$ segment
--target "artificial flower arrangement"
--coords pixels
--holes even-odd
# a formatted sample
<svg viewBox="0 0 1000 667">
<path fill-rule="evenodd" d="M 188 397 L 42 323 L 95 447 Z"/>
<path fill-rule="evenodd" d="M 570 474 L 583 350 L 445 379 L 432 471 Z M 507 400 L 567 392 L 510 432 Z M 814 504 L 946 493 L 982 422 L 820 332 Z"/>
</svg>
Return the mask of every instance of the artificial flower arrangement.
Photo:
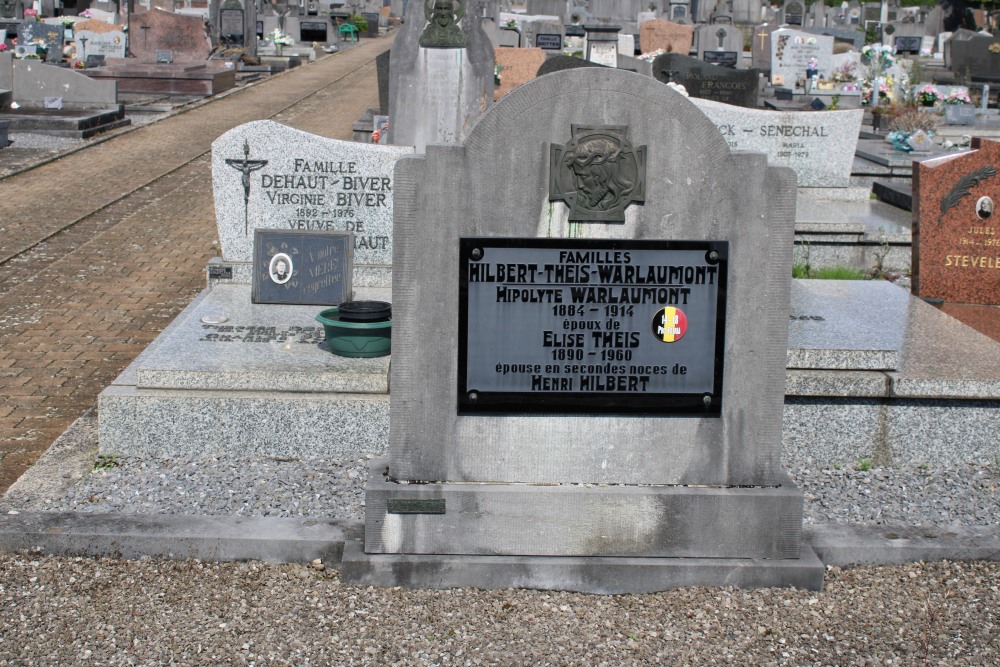
<svg viewBox="0 0 1000 667">
<path fill-rule="evenodd" d="M 4 43 L 0 41 L 0 53 L 4 52 L 8 50 L 8 46 Z"/>
<path fill-rule="evenodd" d="M 945 104 L 951 105 L 968 104 L 972 103 L 968 94 L 959 90 L 954 90 L 944 97 L 943 102 Z"/>
<path fill-rule="evenodd" d="M 25 20 L 33 20 L 37 21 L 38 17 L 38 11 L 32 8 L 25 8 L 23 14 Z"/>
<path fill-rule="evenodd" d="M 836 82 L 853 82 L 857 80 L 857 77 L 855 71 L 855 65 L 852 61 L 847 61 L 840 66 L 833 70 L 832 79 Z"/>
<path fill-rule="evenodd" d="M 866 81 L 862 85 L 862 104 L 866 105 L 870 103 L 873 91 L 873 87 L 871 83 Z M 890 100 L 891 90 L 890 86 L 883 82 L 880 82 L 879 87 L 879 100 L 884 102 Z"/>
<path fill-rule="evenodd" d="M 268 33 L 267 40 L 275 46 L 286 46 L 291 45 L 295 42 L 291 37 L 281 32 L 281 29 L 276 28 L 270 33 Z"/>
<path fill-rule="evenodd" d="M 807 76 L 814 78 L 818 76 L 819 62 L 817 58 L 813 57 L 808 60 L 806 67 Z"/>
<path fill-rule="evenodd" d="M 932 106 L 937 103 L 942 101 L 944 97 L 936 87 L 928 84 L 920 87 L 916 92 L 916 100 L 923 105 L 928 106 Z"/>
<path fill-rule="evenodd" d="M 861 62 L 872 71 L 873 77 L 889 69 L 895 62 L 895 58 L 893 54 L 893 48 L 887 45 L 877 43 L 864 46 L 861 51 Z"/>
</svg>

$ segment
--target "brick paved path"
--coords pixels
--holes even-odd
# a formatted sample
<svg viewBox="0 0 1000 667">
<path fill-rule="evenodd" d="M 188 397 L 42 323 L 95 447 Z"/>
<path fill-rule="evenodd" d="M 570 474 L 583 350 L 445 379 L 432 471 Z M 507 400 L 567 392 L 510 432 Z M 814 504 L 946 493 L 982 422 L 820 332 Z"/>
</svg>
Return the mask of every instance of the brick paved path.
<svg viewBox="0 0 1000 667">
<path fill-rule="evenodd" d="M 367 40 L 357 47 L 104 142 L 23 173 L 0 180 L 0 493 L 8 487 L 75 419 L 96 404 L 96 397 L 205 285 L 205 262 L 217 253 L 212 244 L 216 236 L 209 153 L 211 142 L 225 131 L 248 121 L 268 118 L 324 136 L 350 140 L 352 124 L 366 108 L 379 106 L 373 58 L 390 46 L 390 39 Z"/>
</svg>

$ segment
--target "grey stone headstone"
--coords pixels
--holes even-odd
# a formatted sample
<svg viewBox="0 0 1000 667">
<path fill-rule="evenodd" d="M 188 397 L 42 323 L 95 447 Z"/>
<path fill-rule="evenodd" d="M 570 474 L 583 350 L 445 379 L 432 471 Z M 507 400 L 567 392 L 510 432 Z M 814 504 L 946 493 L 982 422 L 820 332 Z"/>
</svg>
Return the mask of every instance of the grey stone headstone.
<svg viewBox="0 0 1000 667">
<path fill-rule="evenodd" d="M 672 82 L 684 85 L 688 92 L 692 96 L 744 107 L 756 107 L 759 87 L 759 73 L 756 69 L 746 70 L 739 70 L 712 65 L 687 56 L 676 54 L 664 54 L 657 57 L 652 64 L 652 72 L 654 77 L 663 83 Z"/>
<path fill-rule="evenodd" d="M 976 34 L 966 39 L 956 39 L 957 31 L 948 43 L 950 44 L 950 70 L 961 77 L 968 73 L 973 79 L 989 81 L 1000 81 L 1000 52 L 994 52 L 990 50 L 991 45 L 1000 44 L 1000 37 Z"/>
<path fill-rule="evenodd" d="M 848 187 L 863 114 L 863 110 L 783 112 L 742 108 L 702 99 L 690 99 L 719 129 L 732 150 L 761 152 L 768 156 L 769 163 L 790 167 L 797 173 L 799 187 Z"/>
<path fill-rule="evenodd" d="M 379 97 L 379 106 L 380 110 L 383 115 L 388 115 L 389 111 L 390 64 L 391 50 L 383 52 L 376 57 L 376 68 Z"/>
<path fill-rule="evenodd" d="M 46 61 L 57 62 L 63 60 L 64 30 L 62 25 L 55 26 L 31 20 L 22 23 L 18 28 L 18 45 L 27 45 L 40 42 L 47 47 Z"/>
<path fill-rule="evenodd" d="M 115 30 L 103 33 L 81 30 L 76 34 L 77 53 L 78 57 L 85 60 L 91 56 L 101 56 L 105 58 L 124 58 L 126 53 L 126 41 L 124 31 Z"/>
<path fill-rule="evenodd" d="M 218 138 L 212 146 L 213 184 L 218 231 L 223 261 L 248 266 L 252 259 L 253 234 L 255 229 L 347 231 L 355 232 L 354 259 L 357 285 L 386 285 L 392 252 L 393 170 L 399 157 L 414 152 L 410 147 L 383 146 L 330 139 L 293 129 L 271 121 L 256 121 L 236 127 Z M 236 280 L 249 283 L 249 277 L 244 268 Z"/>
<path fill-rule="evenodd" d="M 716 126 L 685 97 L 648 78 L 607 68 L 565 72 L 557 77 L 540 77 L 517 88 L 476 125 L 465 145 L 439 147 L 422 157 L 402 159 L 397 166 L 394 233 L 407 242 L 395 244 L 393 267 L 394 327 L 409 332 L 393 349 L 391 454 L 393 477 L 412 480 L 752 484 L 777 478 L 780 443 L 792 227 L 795 192 L 793 172 L 769 167 L 760 154 L 732 154 Z M 573 418 L 511 416 L 503 419 L 456 415 L 459 280 L 441 280 L 440 267 L 459 266 L 459 239 L 481 237 L 567 238 L 571 236 L 599 239 L 673 239 L 729 241 L 740 253 L 730 257 L 729 276 L 754 276 L 754 280 L 730 280 L 726 308 L 727 346 L 722 416 L 718 420 L 658 418 L 654 430 L 646 420 L 627 417 Z M 656 182 L 657 195 L 626 209 L 624 224 L 568 223 L 569 206 L 549 199 L 550 146 L 570 142 L 573 126 L 623 126 L 633 147 L 646 147 L 646 172 Z M 436 307 L 429 310 L 423 300 L 432 299 Z M 608 448 L 610 432 L 617 446 Z M 434 284 L 432 296 L 423 286 Z"/>
<path fill-rule="evenodd" d="M 245 17 L 243 8 L 225 8 L 219 9 L 220 19 L 219 29 L 220 35 L 230 40 L 242 43 L 245 31 L 244 24 Z"/>
<path fill-rule="evenodd" d="M 394 342 L 391 370 L 389 482 L 370 480 L 366 497 L 365 551 L 370 554 L 428 554 L 593 556 L 799 559 L 802 494 L 781 470 L 780 459 L 796 180 L 790 170 L 769 166 L 761 154 L 731 153 L 718 129 L 685 97 L 648 78 L 604 67 L 531 80 L 506 96 L 483 117 L 463 144 L 436 147 L 397 164 L 395 236 L 393 287 L 393 327 L 407 334 Z M 646 276 L 626 249 L 681 240 L 725 248 L 725 342 L 715 358 L 704 350 L 686 357 L 659 335 L 656 317 L 666 303 L 635 303 L 627 309 L 612 291 L 599 291 L 600 330 L 591 327 L 570 363 L 551 361 L 538 373 L 604 374 L 606 383 L 644 369 L 629 367 L 630 343 L 644 336 L 664 365 L 718 362 L 723 375 L 716 413 L 682 417 L 664 413 L 654 418 L 633 414 L 571 415 L 544 404 L 548 390 L 539 379 L 535 414 L 519 408 L 502 415 L 458 414 L 459 379 L 470 364 L 496 381 L 535 371 L 519 366 L 522 353 L 561 356 L 545 343 L 553 337 L 526 313 L 558 319 L 566 330 L 592 317 L 569 310 L 581 282 L 606 271 Z M 532 267 L 520 261 L 505 269 L 489 308 L 504 314 L 490 321 L 499 327 L 517 327 L 527 350 L 495 350 L 488 361 L 463 355 L 462 304 L 476 275 L 463 269 L 463 251 L 474 262 L 477 241 L 485 249 L 484 262 L 503 239 L 511 240 L 496 260 L 519 260 L 517 245 L 556 251 L 551 277 L 527 278 Z M 551 198 L 552 171 L 576 173 L 577 202 L 599 207 L 607 195 L 633 196 L 636 174 L 616 162 L 609 173 L 588 170 L 576 152 L 608 150 L 611 143 L 621 156 L 641 154 L 657 196 L 630 202 L 623 223 L 569 223 L 571 206 Z M 604 395 L 621 406 L 640 389 L 606 389 Z M 507 301 L 507 289 L 529 290 L 529 301 Z M 536 300 L 546 289 L 564 296 L 550 305 Z M 710 314 L 692 315 L 689 325 L 705 327 Z M 569 162 L 553 158 L 556 146 L 568 151 Z M 718 261 L 703 251 L 689 262 Z M 600 349 L 623 361 L 594 359 Z M 441 267 L 459 267 L 451 279 L 442 276 Z M 392 481 L 438 480 L 427 484 L 398 484 Z M 384 463 L 372 467 L 381 481 Z M 440 499 L 433 507 L 419 500 Z"/>
<path fill-rule="evenodd" d="M 262 303 L 296 305 L 336 305 L 352 299 L 353 257 L 354 233 L 347 232 L 265 230 L 257 229 L 254 236 L 254 261 L 251 303 Z"/>
<path fill-rule="evenodd" d="M 818 62 L 819 76 L 822 78 L 830 74 L 834 38 L 830 36 L 816 35 L 796 30 L 780 29 L 771 33 L 771 80 L 777 84 L 776 77 L 783 77 L 784 85 L 793 88 L 798 80 L 804 79 L 808 62 L 814 57 Z"/>
<path fill-rule="evenodd" d="M 411 2 L 408 6 L 406 21 L 391 48 L 389 103 L 390 139 L 393 144 L 412 146 L 422 153 L 429 144 L 461 141 L 481 114 L 492 104 L 494 87 L 494 52 L 492 44 L 483 30 L 479 16 L 473 16 L 474 12 L 467 12 L 460 23 L 467 40 L 465 49 L 425 48 L 418 46 L 425 23 L 421 3 Z"/>
</svg>

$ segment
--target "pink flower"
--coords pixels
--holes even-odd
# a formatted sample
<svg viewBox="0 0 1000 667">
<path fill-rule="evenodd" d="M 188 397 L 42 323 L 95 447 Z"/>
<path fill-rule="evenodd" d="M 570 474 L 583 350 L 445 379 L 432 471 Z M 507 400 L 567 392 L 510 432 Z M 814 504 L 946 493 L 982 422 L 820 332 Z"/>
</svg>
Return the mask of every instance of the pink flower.
<svg viewBox="0 0 1000 667">
<path fill-rule="evenodd" d="M 24 11 L 24 18 L 38 18 L 38 11 L 32 8 L 25 8 Z"/>
</svg>

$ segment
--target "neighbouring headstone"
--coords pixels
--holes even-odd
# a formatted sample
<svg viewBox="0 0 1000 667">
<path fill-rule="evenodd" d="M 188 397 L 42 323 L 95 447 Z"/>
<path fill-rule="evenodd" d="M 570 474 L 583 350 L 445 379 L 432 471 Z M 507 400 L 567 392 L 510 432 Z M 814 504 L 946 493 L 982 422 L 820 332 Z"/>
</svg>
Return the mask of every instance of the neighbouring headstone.
<svg viewBox="0 0 1000 667">
<path fill-rule="evenodd" d="M 243 44 L 246 30 L 245 25 L 245 12 L 239 0 L 226 0 L 221 6 L 219 10 L 219 33 L 222 38 L 230 43 Z"/>
<path fill-rule="evenodd" d="M 678 53 L 682 55 L 688 55 L 691 49 L 693 41 L 694 27 L 690 25 L 684 25 L 661 19 L 654 19 L 640 24 L 640 41 L 642 50 L 647 53 L 662 49 L 668 53 Z"/>
<path fill-rule="evenodd" d="M 63 25 L 51 25 L 33 20 L 27 20 L 18 26 L 18 45 L 27 47 L 34 46 L 34 54 L 40 49 L 46 49 L 45 60 L 49 62 L 58 62 L 63 60 L 64 30 Z"/>
<path fill-rule="evenodd" d="M 953 36 L 950 42 L 950 70 L 959 76 L 969 76 L 974 80 L 1000 81 L 1000 36 L 976 34 L 968 39 L 957 39 Z"/>
<path fill-rule="evenodd" d="M 415 146 L 418 152 L 423 152 L 428 144 L 457 142 L 462 140 L 474 123 L 493 102 L 495 67 L 493 46 L 482 28 L 480 17 L 464 13 L 461 22 L 453 7 L 452 22 L 446 27 L 431 28 L 431 24 L 424 16 L 425 6 L 412 2 L 408 6 L 407 18 L 391 49 L 390 64 L 390 142 L 397 145 Z M 446 5 L 454 7 L 448 0 L 439 0 L 436 6 L 439 15 L 445 13 Z M 452 46 L 423 46 L 440 41 Z M 462 41 L 464 46 L 454 46 Z"/>
<path fill-rule="evenodd" d="M 737 67 L 742 57 L 744 39 L 742 30 L 732 25 L 724 24 L 700 25 L 696 31 L 697 43 L 697 58 L 705 62 L 720 65 L 724 67 Z"/>
<path fill-rule="evenodd" d="M 460 145 L 446 146 L 397 164 L 395 235 L 408 241 L 394 246 L 393 328 L 407 334 L 392 343 L 389 459 L 373 461 L 366 490 L 364 554 L 356 543 L 345 546 L 341 576 L 350 584 L 556 588 L 606 593 L 647 592 L 687 585 L 788 586 L 821 587 L 823 566 L 801 539 L 802 493 L 782 469 L 780 458 L 796 186 L 791 171 L 769 166 L 761 154 L 731 153 L 718 131 L 685 97 L 648 78 L 608 68 L 575 71 L 526 83 L 498 102 Z M 457 267 L 450 279 L 440 267 Z"/>
<path fill-rule="evenodd" d="M 133 15 L 130 27 L 131 35 L 129 46 L 137 62 L 146 63 L 162 62 L 165 53 L 170 51 L 170 62 L 199 62 L 207 60 L 212 50 L 211 42 L 204 19 L 199 16 L 186 16 L 156 8 Z"/>
<path fill-rule="evenodd" d="M 692 102 L 716 125 L 732 150 L 761 152 L 768 156 L 769 163 L 790 167 L 797 173 L 799 187 L 848 187 L 863 114 L 863 110 L 783 112 L 743 108 L 712 101 L 692 98 Z"/>
<path fill-rule="evenodd" d="M 777 29 L 776 25 L 763 24 L 755 27 L 752 38 L 751 55 L 751 66 L 754 68 L 766 73 L 770 73 L 771 65 L 771 35 Z"/>
<path fill-rule="evenodd" d="M 495 50 L 496 67 L 499 66 L 500 85 L 495 88 L 494 99 L 498 99 L 520 85 L 536 77 L 539 68 L 546 60 L 546 53 L 540 48 L 509 49 L 500 47 Z"/>
<path fill-rule="evenodd" d="M 589 24 L 584 26 L 587 34 L 587 44 L 586 59 L 590 61 L 604 66 L 613 68 L 617 66 L 618 48 L 618 34 L 621 30 L 621 26 L 609 24 Z"/>
<path fill-rule="evenodd" d="M 354 233 L 348 232 L 256 229 L 254 237 L 253 275 L 251 302 L 293 305 L 335 305 L 352 300 Z"/>
<path fill-rule="evenodd" d="M 383 285 L 387 283 L 392 250 L 393 170 L 398 158 L 413 152 L 411 147 L 371 145 L 329 139 L 290 128 L 272 121 L 256 121 L 236 127 L 218 138 L 212 145 L 213 187 L 222 259 L 244 272 L 235 278 L 240 282 L 251 282 L 245 270 L 252 257 L 253 234 L 255 229 L 350 231 L 355 233 L 354 261 L 357 285 Z"/>
<path fill-rule="evenodd" d="M 92 56 L 101 56 L 105 58 L 126 58 L 126 41 L 124 32 L 116 30 L 98 33 L 87 30 L 81 30 L 76 33 L 77 59 L 85 61 Z"/>
<path fill-rule="evenodd" d="M 918 296 L 953 302 L 1000 305 L 1000 171 L 1000 142 L 978 138 L 973 140 L 972 151 L 913 162 L 912 292 Z"/>
<path fill-rule="evenodd" d="M 665 54 L 657 57 L 652 64 L 652 73 L 655 78 L 664 83 L 672 82 L 683 85 L 691 96 L 743 107 L 756 107 L 759 87 L 759 73 L 756 69 L 740 70 L 715 66 L 687 56 L 676 54 Z"/>
<path fill-rule="evenodd" d="M 771 34 L 771 81 L 775 81 L 779 76 L 786 86 L 791 87 L 806 77 L 806 70 L 811 60 L 815 59 L 820 78 L 825 78 L 830 75 L 834 38 L 830 36 L 816 35 L 789 29 L 778 29 Z"/>
<path fill-rule="evenodd" d="M 388 115 L 389 111 L 390 64 L 391 50 L 387 50 L 379 54 L 376 58 L 376 68 L 380 110 L 383 115 Z"/>
</svg>

